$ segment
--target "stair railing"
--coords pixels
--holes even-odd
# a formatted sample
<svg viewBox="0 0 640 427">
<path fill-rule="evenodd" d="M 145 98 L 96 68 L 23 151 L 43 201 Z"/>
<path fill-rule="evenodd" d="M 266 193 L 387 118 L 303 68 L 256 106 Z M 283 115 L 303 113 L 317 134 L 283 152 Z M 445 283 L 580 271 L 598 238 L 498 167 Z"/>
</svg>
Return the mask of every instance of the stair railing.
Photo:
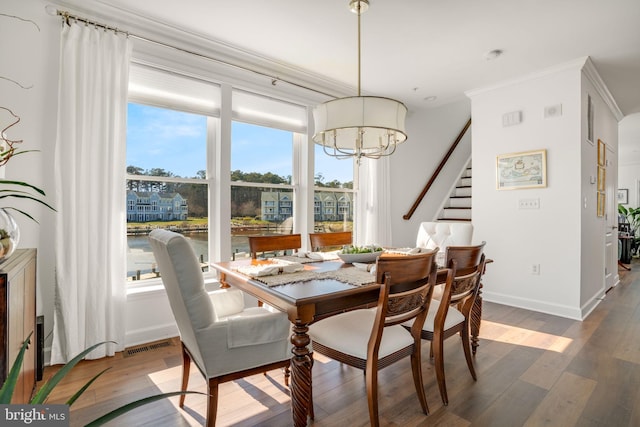
<svg viewBox="0 0 640 427">
<path fill-rule="evenodd" d="M 466 132 L 469 128 L 471 124 L 471 117 L 469 119 L 462 129 L 457 137 L 450 147 L 448 151 L 443 158 L 438 166 L 425 186 L 422 191 L 413 204 L 408 213 L 403 216 L 403 219 L 408 220 L 411 218 L 415 211 L 426 195 L 432 185 L 435 181 L 447 162 Z"/>
</svg>

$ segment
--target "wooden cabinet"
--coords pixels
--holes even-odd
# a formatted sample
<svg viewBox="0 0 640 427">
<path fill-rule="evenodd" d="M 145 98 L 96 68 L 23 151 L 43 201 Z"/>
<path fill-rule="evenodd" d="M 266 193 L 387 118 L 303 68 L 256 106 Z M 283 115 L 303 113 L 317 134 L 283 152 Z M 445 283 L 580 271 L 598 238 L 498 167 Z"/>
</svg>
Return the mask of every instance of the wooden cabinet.
<svg viewBox="0 0 640 427">
<path fill-rule="evenodd" d="M 0 264 L 0 314 L 1 318 L 0 333 L 0 383 L 3 383 L 16 358 L 23 343 L 27 336 L 32 333 L 31 342 L 25 355 L 21 372 L 14 393 L 12 403 L 27 403 L 30 399 L 36 384 L 36 287 L 36 249 L 19 249 L 7 260 Z"/>
</svg>

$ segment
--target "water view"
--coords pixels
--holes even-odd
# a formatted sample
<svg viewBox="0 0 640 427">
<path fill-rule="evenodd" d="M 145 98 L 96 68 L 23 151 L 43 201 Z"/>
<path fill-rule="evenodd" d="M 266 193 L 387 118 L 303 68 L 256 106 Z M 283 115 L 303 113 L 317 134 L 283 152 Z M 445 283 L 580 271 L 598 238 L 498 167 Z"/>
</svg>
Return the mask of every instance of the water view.
<svg viewBox="0 0 640 427">
<path fill-rule="evenodd" d="M 127 276 L 130 281 L 134 277 L 147 275 L 156 271 L 156 262 L 147 235 L 127 236 Z M 208 247 L 208 232 L 200 232 L 198 233 L 185 233 L 184 235 L 190 243 L 201 262 L 206 263 L 209 261 Z M 249 249 L 247 235 L 256 234 L 255 232 L 239 232 L 232 235 L 232 253 L 248 253 Z"/>
</svg>

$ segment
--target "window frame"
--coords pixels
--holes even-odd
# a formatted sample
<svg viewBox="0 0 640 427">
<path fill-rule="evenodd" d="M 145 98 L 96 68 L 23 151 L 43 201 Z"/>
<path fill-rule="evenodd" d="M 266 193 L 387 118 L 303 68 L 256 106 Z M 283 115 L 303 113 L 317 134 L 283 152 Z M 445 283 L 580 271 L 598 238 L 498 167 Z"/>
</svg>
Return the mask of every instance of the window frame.
<svg viewBox="0 0 640 427">
<path fill-rule="evenodd" d="M 133 63 L 153 68 L 159 71 L 178 75 L 208 83 L 219 87 L 220 93 L 219 115 L 214 116 L 173 106 L 169 103 L 160 103 L 150 102 L 139 97 L 129 98 L 129 102 L 180 111 L 201 114 L 207 117 L 207 141 L 206 178 L 150 177 L 146 176 L 126 174 L 125 179 L 202 184 L 208 185 L 209 261 L 227 261 L 232 258 L 231 231 L 229 226 L 231 189 L 232 185 L 253 186 L 286 190 L 291 190 L 293 194 L 292 207 L 294 215 L 294 233 L 306 234 L 314 231 L 314 196 L 316 191 L 334 191 L 344 193 L 351 193 L 352 204 L 356 201 L 357 188 L 331 188 L 315 186 L 315 145 L 311 139 L 313 118 L 312 107 L 322 101 L 302 95 L 293 90 L 282 87 L 263 86 L 262 82 L 250 82 L 237 75 L 213 71 L 209 62 L 206 67 L 197 64 L 199 58 L 188 58 L 182 62 L 173 62 L 167 58 L 137 55 L 134 49 Z M 232 99 L 233 92 L 238 90 L 296 105 L 306 108 L 307 124 L 305 133 L 243 119 L 239 121 L 293 132 L 293 167 L 291 184 L 241 183 L 231 181 L 231 129 L 234 118 Z M 161 279 L 148 279 L 134 284 L 129 281 L 127 289 L 133 289 L 145 286 L 157 286 Z M 355 184 L 357 171 L 355 162 L 351 162 Z M 210 272 L 206 274 L 206 280 L 210 280 L 218 273 Z M 307 249 L 309 239 L 303 239 L 303 249 Z M 354 207 L 354 229 L 357 220 Z M 195 75 L 193 70 L 198 70 Z"/>
</svg>

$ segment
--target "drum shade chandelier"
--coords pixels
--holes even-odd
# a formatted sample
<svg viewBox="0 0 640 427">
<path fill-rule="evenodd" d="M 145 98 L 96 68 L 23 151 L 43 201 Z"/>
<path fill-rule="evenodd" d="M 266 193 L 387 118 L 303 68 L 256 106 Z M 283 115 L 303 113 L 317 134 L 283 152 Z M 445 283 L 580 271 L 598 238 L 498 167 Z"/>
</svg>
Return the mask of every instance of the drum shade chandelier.
<svg viewBox="0 0 640 427">
<path fill-rule="evenodd" d="M 407 138 L 405 131 L 405 120 L 407 109 L 403 103 L 389 98 L 370 96 L 361 96 L 361 14 L 369 8 L 369 0 L 350 0 L 349 7 L 351 11 L 357 14 L 358 26 L 358 69 L 357 96 L 340 98 L 326 102 L 315 107 L 313 111 L 315 126 L 314 142 L 322 146 L 326 154 L 341 159 L 354 157 L 359 164 L 361 157 L 376 159 L 390 155 L 395 151 L 397 144 L 404 142 Z"/>
</svg>

